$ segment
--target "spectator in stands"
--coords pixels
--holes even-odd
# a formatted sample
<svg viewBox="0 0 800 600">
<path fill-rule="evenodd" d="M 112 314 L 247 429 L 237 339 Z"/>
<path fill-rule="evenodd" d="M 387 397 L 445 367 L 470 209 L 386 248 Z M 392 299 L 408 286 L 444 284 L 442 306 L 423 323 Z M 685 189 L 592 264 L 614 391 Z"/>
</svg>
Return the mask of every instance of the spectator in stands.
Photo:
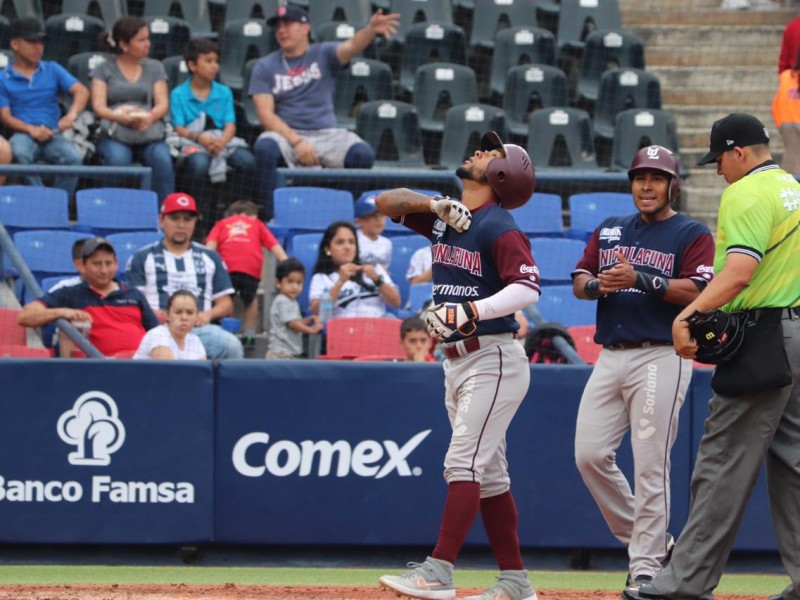
<svg viewBox="0 0 800 600">
<path fill-rule="evenodd" d="M 276 286 L 279 293 L 273 301 L 270 311 L 269 347 L 266 355 L 266 359 L 295 359 L 302 358 L 303 352 L 302 335 L 319 333 L 324 325 L 316 314 L 303 318 L 297 298 L 303 288 L 305 273 L 305 268 L 301 262 L 294 258 L 289 258 L 276 265 Z"/>
<path fill-rule="evenodd" d="M 360 197 L 355 206 L 355 221 L 358 228 L 357 234 L 360 260 L 362 264 L 378 264 L 388 271 L 392 255 L 392 241 L 382 235 L 386 225 L 386 217 L 378 209 L 375 204 L 375 195 Z"/>
<path fill-rule="evenodd" d="M 200 338 L 191 331 L 195 325 L 198 312 L 198 304 L 197 299 L 190 291 L 181 289 L 171 295 L 168 300 L 166 314 L 166 323 L 157 326 L 146 333 L 133 357 L 137 359 L 178 360 L 206 360 L 206 353 Z"/>
<path fill-rule="evenodd" d="M 169 110 L 169 97 L 166 73 L 160 61 L 148 58 L 150 44 L 148 22 L 136 17 L 124 17 L 116 22 L 110 32 L 104 32 L 104 43 L 117 55 L 115 60 L 102 61 L 91 73 L 92 108 L 97 117 L 101 119 L 101 137 L 96 147 L 100 162 L 107 166 L 128 166 L 135 160 L 153 169 L 152 187 L 162 202 L 175 189 L 173 161 L 165 137 L 164 118 Z"/>
<path fill-rule="evenodd" d="M 181 159 L 179 163 L 182 168 L 181 189 L 185 190 L 199 202 L 201 215 L 208 219 L 208 207 L 209 183 L 226 182 L 228 166 L 236 171 L 233 193 L 236 198 L 255 198 L 255 159 L 242 138 L 236 137 L 236 127 L 232 89 L 214 80 L 220 68 L 218 47 L 215 42 L 200 38 L 190 40 L 184 51 L 184 59 L 192 77 L 174 88 L 169 96 L 173 127 L 181 138 Z"/>
<path fill-rule="evenodd" d="M 10 45 L 15 57 L 0 76 L 0 119 L 5 127 L 13 132 L 9 141 L 14 160 L 20 164 L 33 164 L 41 160 L 54 165 L 80 165 L 82 161 L 79 151 L 75 144 L 64 137 L 63 132 L 71 127 L 80 113 L 86 106 L 89 96 L 89 90 L 59 64 L 55 62 L 42 60 L 44 48 L 45 32 L 39 20 L 32 16 L 13 21 L 10 31 Z M 78 177 L 58 176 L 55 180 L 55 186 L 67 191 L 71 198 L 76 188 Z M 72 97 L 72 103 L 68 111 L 62 117 L 58 94 L 69 93 Z M 28 185 L 43 186 L 40 176 L 26 176 L 22 179 Z M 0 163 L 7 163 L 8 154 L 4 144 L 0 144 Z"/>
<path fill-rule="evenodd" d="M 779 79 L 779 86 L 772 103 L 772 115 L 777 126 L 783 142 L 784 150 L 781 168 L 790 174 L 800 174 L 800 80 L 797 75 L 800 68 L 800 45 L 794 65 L 780 74 Z"/>
<path fill-rule="evenodd" d="M 77 328 L 88 331 L 88 339 L 104 356 L 114 356 L 120 353 L 133 353 L 138 347 L 146 331 L 158 325 L 158 319 L 139 290 L 119 283 L 115 278 L 118 265 L 114 248 L 108 241 L 102 238 L 92 238 L 83 243 L 81 258 L 83 281 L 47 293 L 41 298 L 26 305 L 18 316 L 19 324 L 28 327 L 40 327 L 61 318 L 71 321 Z"/>
<path fill-rule="evenodd" d="M 266 22 L 274 29 L 279 49 L 262 58 L 253 68 L 249 90 L 261 124 L 265 130 L 255 144 L 254 149 L 258 167 L 259 191 L 264 208 L 264 217 L 268 222 L 273 216 L 273 195 L 277 167 L 282 161 L 291 166 L 316 166 L 342 168 L 371 168 L 375 158 L 374 150 L 354 133 L 337 127 L 333 101 L 333 91 L 340 68 L 369 46 L 378 35 L 388 37 L 396 31 L 399 15 L 376 12 L 366 27 L 356 32 L 352 38 L 343 42 L 309 43 L 310 27 L 308 14 L 301 8 L 291 5 L 279 7 L 277 14 Z"/>
<path fill-rule="evenodd" d="M 401 344 L 405 352 L 404 362 L 438 362 L 430 353 L 434 341 L 427 332 L 426 326 L 423 320 L 418 317 L 410 317 L 401 322 Z"/>
<path fill-rule="evenodd" d="M 282 246 L 265 225 L 257 218 L 258 206 L 249 200 L 239 200 L 231 204 L 226 213 L 226 217 L 216 223 L 206 240 L 206 247 L 219 252 L 227 267 L 235 290 L 245 307 L 243 345 L 253 347 L 258 313 L 258 304 L 255 300 L 260 283 L 264 260 L 262 248 L 269 250 L 278 261 L 284 261 L 287 256 Z"/>
<path fill-rule="evenodd" d="M 400 306 L 400 294 L 386 270 L 381 265 L 361 264 L 355 227 L 351 223 L 344 221 L 336 221 L 329 226 L 324 233 L 319 247 L 319 252 L 310 286 L 309 296 L 311 309 L 314 314 L 319 314 L 320 298 L 327 289 L 334 303 L 333 317 L 381 317 L 386 315 L 387 305 L 395 308 Z"/>
<path fill-rule="evenodd" d="M 783 32 L 778 63 L 778 71 L 779 75 L 787 70 L 793 69 L 797 63 L 796 58 L 800 49 L 800 16 L 796 16 L 787 23 Z M 798 4 L 794 3 L 795 7 Z"/>
<path fill-rule="evenodd" d="M 167 298 L 179 289 L 188 289 L 198 298 L 200 311 L 196 318 L 197 325 L 193 331 L 201 340 L 209 358 L 243 358 L 243 348 L 238 339 L 214 322 L 232 314 L 234 289 L 224 263 L 217 252 L 191 240 L 198 216 L 195 199 L 184 193 L 175 193 L 168 196 L 162 204 L 159 220 L 164 236 L 161 241 L 144 247 L 133 255 L 127 265 L 126 280 L 139 288 L 162 320 L 166 320 Z"/>
</svg>

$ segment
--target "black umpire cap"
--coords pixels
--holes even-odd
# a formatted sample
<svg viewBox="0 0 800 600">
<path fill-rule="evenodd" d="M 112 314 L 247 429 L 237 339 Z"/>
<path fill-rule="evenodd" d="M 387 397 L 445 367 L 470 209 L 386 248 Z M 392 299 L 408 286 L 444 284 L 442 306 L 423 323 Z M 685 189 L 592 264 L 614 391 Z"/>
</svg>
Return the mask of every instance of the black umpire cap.
<svg viewBox="0 0 800 600">
<path fill-rule="evenodd" d="M 769 132 L 762 122 L 752 115 L 744 113 L 733 113 L 716 121 L 712 127 L 710 137 L 710 151 L 698 161 L 697 165 L 699 166 L 715 162 L 721 154 L 736 147 L 744 147 L 759 144 L 769 143 Z"/>
</svg>

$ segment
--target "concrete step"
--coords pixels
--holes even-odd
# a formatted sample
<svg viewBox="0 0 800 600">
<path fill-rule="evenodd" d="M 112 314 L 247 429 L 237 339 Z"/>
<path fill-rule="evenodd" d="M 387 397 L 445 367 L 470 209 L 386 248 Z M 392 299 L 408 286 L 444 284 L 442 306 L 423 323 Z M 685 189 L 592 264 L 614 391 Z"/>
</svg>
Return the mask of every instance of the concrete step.
<svg viewBox="0 0 800 600">
<path fill-rule="evenodd" d="M 755 52 L 749 48 L 720 48 L 704 49 L 703 53 L 698 53 L 696 49 L 690 46 L 677 48 L 673 47 L 649 47 L 645 48 L 646 64 L 648 68 L 660 66 L 693 67 L 722 66 L 729 67 L 748 66 L 756 66 L 777 72 L 777 61 L 778 53 L 771 48 L 763 52 Z"/>
<path fill-rule="evenodd" d="M 682 7 L 670 7 L 664 6 L 665 2 L 655 1 L 635 2 L 635 8 L 623 9 L 622 16 L 623 26 L 632 28 L 638 25 L 657 24 L 664 26 L 685 25 L 699 24 L 713 26 L 758 25 L 778 25 L 782 27 L 792 18 L 796 15 L 796 11 L 788 8 L 773 11 L 751 10 L 734 11 L 728 10 L 721 10 L 718 2 L 711 6 L 696 6 L 699 2 L 688 2 Z"/>
<path fill-rule="evenodd" d="M 768 126 L 772 126 L 771 102 L 769 105 L 761 104 L 749 106 L 738 104 L 734 107 L 711 105 L 664 105 L 664 109 L 670 112 L 675 118 L 679 130 L 694 129 L 706 129 L 708 135 L 713 122 L 727 115 L 731 112 L 746 112 L 756 117 Z"/>
<path fill-rule="evenodd" d="M 749 23 L 734 27 L 728 27 L 704 24 L 678 25 L 666 27 L 658 20 L 652 21 L 648 24 L 629 28 L 642 37 L 645 43 L 646 52 L 653 48 L 672 49 L 678 51 L 693 50 L 698 58 L 708 53 L 713 56 L 728 50 L 736 48 L 743 50 L 775 53 L 776 64 L 784 25 L 760 25 Z M 698 40 L 702 40 L 703 47 L 698 47 Z"/>
<path fill-rule="evenodd" d="M 663 105 L 680 105 L 767 106 L 771 104 L 777 85 L 777 78 L 773 71 L 760 67 L 677 67 L 655 66 L 648 69 L 659 77 L 661 85 L 662 101 Z"/>
</svg>

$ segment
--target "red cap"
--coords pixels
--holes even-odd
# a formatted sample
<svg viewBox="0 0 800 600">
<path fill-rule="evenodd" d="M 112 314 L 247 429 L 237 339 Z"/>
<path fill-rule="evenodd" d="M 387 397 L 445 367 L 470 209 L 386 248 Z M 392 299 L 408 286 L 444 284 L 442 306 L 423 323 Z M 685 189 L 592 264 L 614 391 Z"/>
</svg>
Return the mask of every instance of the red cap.
<svg viewBox="0 0 800 600">
<path fill-rule="evenodd" d="M 183 193 L 173 193 L 166 197 L 161 207 L 161 214 L 168 214 L 181 211 L 192 212 L 190 213 L 198 214 L 195 199 L 190 195 Z"/>
</svg>

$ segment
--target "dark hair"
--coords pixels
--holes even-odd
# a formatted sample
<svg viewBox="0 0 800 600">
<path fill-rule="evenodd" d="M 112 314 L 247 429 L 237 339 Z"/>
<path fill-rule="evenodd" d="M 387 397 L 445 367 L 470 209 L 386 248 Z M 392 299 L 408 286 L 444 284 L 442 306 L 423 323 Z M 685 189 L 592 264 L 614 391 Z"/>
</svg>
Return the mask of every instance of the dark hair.
<svg viewBox="0 0 800 600">
<path fill-rule="evenodd" d="M 299 272 L 305 275 L 305 267 L 301 261 L 292 257 L 290 257 L 278 263 L 276 267 L 275 276 L 277 280 L 281 280 L 287 277 L 290 273 Z"/>
<path fill-rule="evenodd" d="M 200 309 L 199 308 L 199 304 L 197 298 L 191 291 L 184 289 L 180 289 L 169 296 L 167 303 L 167 311 L 171 308 L 174 300 L 179 297 L 186 297 L 190 298 L 194 301 L 196 308 Z"/>
<path fill-rule="evenodd" d="M 353 263 L 357 265 L 361 264 L 359 256 L 358 236 L 354 225 L 347 221 L 335 221 L 328 226 L 324 233 L 319 245 L 317 260 L 314 267 L 314 273 L 320 273 L 329 274 L 338 270 L 329 253 L 331 243 L 339 229 L 345 228 L 350 230 L 353 234 L 355 241 L 355 255 Z M 375 291 L 375 286 L 365 280 L 362 272 L 358 271 L 351 279 L 363 288 L 371 291 Z"/>
<path fill-rule="evenodd" d="M 196 63 L 200 54 L 216 53 L 219 57 L 219 47 L 217 43 L 204 38 L 192 38 L 186 45 L 183 51 L 183 57 L 186 62 L 192 61 Z"/>
<path fill-rule="evenodd" d="M 77 240 L 73 243 L 72 248 L 72 257 L 73 261 L 79 260 L 83 260 L 82 250 L 84 245 L 88 238 L 84 238 Z"/>
<path fill-rule="evenodd" d="M 126 16 L 117 20 L 110 31 L 106 31 L 101 34 L 101 42 L 115 53 L 117 54 L 121 53 L 120 42 L 130 43 L 130 42 L 142 28 L 148 28 L 148 23 L 143 19 L 138 17 Z"/>
<path fill-rule="evenodd" d="M 225 216 L 228 217 L 240 214 L 245 214 L 249 216 L 258 217 L 259 207 L 255 203 L 249 200 L 237 200 L 231 204 L 225 212 Z"/>
<path fill-rule="evenodd" d="M 427 334 L 427 328 L 424 322 L 421 318 L 414 316 L 402 320 L 400 331 L 401 335 L 401 339 L 404 339 L 407 334 L 416 331 L 425 331 Z"/>
</svg>

